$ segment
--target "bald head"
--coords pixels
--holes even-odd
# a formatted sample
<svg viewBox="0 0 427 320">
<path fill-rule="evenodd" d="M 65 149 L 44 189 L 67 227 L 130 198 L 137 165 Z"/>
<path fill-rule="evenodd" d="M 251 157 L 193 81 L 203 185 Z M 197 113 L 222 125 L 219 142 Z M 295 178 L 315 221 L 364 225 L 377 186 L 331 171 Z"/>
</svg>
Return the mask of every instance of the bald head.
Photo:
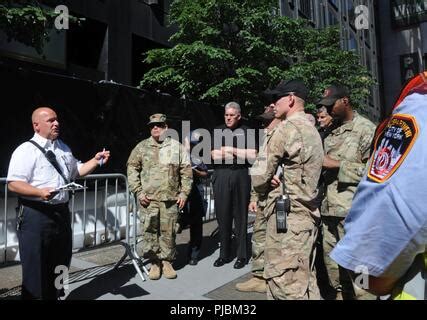
<svg viewBox="0 0 427 320">
<path fill-rule="evenodd" d="M 47 114 L 52 112 L 55 113 L 51 108 L 45 107 L 40 107 L 36 109 L 35 109 L 32 114 L 32 123 L 35 123 L 33 122 L 38 121 L 43 114 Z"/>
<path fill-rule="evenodd" d="M 55 111 L 50 108 L 46 107 L 40 107 L 33 111 L 32 117 L 32 121 L 34 132 L 45 138 L 50 140 L 54 140 L 58 138 L 59 134 L 59 123 Z"/>
</svg>

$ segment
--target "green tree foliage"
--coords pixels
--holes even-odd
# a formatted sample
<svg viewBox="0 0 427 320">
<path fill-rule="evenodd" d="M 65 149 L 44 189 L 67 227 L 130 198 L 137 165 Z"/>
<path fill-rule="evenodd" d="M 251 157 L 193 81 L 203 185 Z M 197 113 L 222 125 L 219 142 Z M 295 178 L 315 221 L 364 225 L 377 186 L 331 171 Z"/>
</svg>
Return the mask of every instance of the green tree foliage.
<svg viewBox="0 0 427 320">
<path fill-rule="evenodd" d="M 49 31 L 53 28 L 55 19 L 58 15 L 50 8 L 41 6 L 38 0 L 2 0 L 0 4 L 0 30 L 4 31 L 9 41 L 14 40 L 22 43 L 28 46 L 34 47 L 40 55 L 43 51 L 44 42 L 49 41 Z M 74 22 L 79 23 L 84 20 L 71 16 L 69 18 L 70 22 Z"/>
<path fill-rule="evenodd" d="M 168 92 L 175 95 L 213 103 L 224 103 L 231 100 L 235 100 L 246 106 L 245 110 L 258 112 L 264 103 L 262 92 L 267 88 L 274 86 L 281 79 L 299 78 L 305 81 L 311 92 L 309 102 L 315 102 L 322 93 L 325 86 L 335 82 L 343 82 L 352 89 L 355 104 L 362 101 L 367 97 L 372 81 L 365 68 L 359 64 L 357 54 L 340 49 L 339 29 L 315 30 L 304 20 L 279 16 L 276 0 L 176 0 L 171 5 L 170 22 L 178 27 L 178 31 L 170 39 L 174 46 L 167 49 L 155 49 L 148 52 L 144 61 L 153 66 L 141 81 L 141 87 Z"/>
<path fill-rule="evenodd" d="M 43 44 L 48 38 L 48 32 L 50 28 L 52 28 L 56 15 L 53 10 L 46 9 L 40 6 L 37 1 L 25 0 L 5 0 L 0 5 L 0 29 L 6 33 L 9 41 L 14 40 L 18 41 L 26 45 L 34 47 L 38 53 L 42 53 Z"/>
</svg>

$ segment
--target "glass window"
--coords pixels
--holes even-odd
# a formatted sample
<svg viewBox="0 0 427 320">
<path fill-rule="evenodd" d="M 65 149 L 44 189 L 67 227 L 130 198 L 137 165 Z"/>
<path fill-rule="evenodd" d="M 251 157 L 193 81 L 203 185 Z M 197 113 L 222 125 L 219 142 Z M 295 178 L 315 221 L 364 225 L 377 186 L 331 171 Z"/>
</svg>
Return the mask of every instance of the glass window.
<svg viewBox="0 0 427 320">
<path fill-rule="evenodd" d="M 363 32 L 365 40 L 366 45 L 370 48 L 371 47 L 370 40 L 371 42 L 370 36 L 371 34 L 369 29 L 365 29 L 364 31 L 363 29 Z"/>
<path fill-rule="evenodd" d="M 349 35 L 347 45 L 348 50 L 352 50 L 356 51 L 358 50 L 358 46 L 356 38 L 353 32 L 351 31 L 350 30 Z"/>
<path fill-rule="evenodd" d="M 300 15 L 305 18 L 309 20 L 312 20 L 312 1 L 310 0 L 300 0 L 299 9 Z"/>
<path fill-rule="evenodd" d="M 346 11 L 348 16 L 348 20 L 350 24 L 350 25 L 354 30 L 355 28 L 355 9 L 353 4 L 353 0 L 347 0 L 346 2 L 346 6 L 345 11 Z"/>
<path fill-rule="evenodd" d="M 372 62 L 370 50 L 369 50 L 365 48 L 365 59 L 367 70 L 368 70 L 371 75 L 372 73 Z"/>
<path fill-rule="evenodd" d="M 333 26 L 333 25 L 337 25 L 338 24 L 338 20 L 336 16 L 336 13 L 330 9 L 328 11 L 328 25 Z"/>
<path fill-rule="evenodd" d="M 329 3 L 336 9 L 338 9 L 338 0 L 329 0 Z"/>
</svg>

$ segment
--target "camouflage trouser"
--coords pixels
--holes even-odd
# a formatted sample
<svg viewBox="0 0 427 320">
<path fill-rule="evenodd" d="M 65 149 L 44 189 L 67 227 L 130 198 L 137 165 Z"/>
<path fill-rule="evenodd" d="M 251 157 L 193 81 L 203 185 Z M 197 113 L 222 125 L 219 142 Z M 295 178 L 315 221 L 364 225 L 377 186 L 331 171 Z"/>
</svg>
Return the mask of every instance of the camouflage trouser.
<svg viewBox="0 0 427 320">
<path fill-rule="evenodd" d="M 259 277 L 263 277 L 264 269 L 264 252 L 266 236 L 267 226 L 267 220 L 264 214 L 264 206 L 258 206 L 255 221 L 253 226 L 252 243 L 252 275 Z"/>
<path fill-rule="evenodd" d="M 175 241 L 176 235 L 176 229 L 175 229 L 178 216 L 178 210 L 176 201 L 151 201 L 150 205 L 146 208 L 141 208 L 142 234 L 142 250 L 145 256 L 151 258 L 156 258 L 161 260 L 174 261 L 176 254 L 176 245 Z"/>
<path fill-rule="evenodd" d="M 276 213 L 272 214 L 268 219 L 265 252 L 265 267 L 264 276 L 267 280 L 268 284 L 267 295 L 268 299 L 293 300 L 313 300 L 320 299 L 320 295 L 316 280 L 314 267 L 315 249 L 315 241 L 317 232 L 317 228 L 314 222 L 308 215 L 308 213 L 296 215 L 291 212 L 290 217 L 288 217 L 288 229 L 287 233 L 276 233 Z"/>
<path fill-rule="evenodd" d="M 329 256 L 331 252 L 335 247 L 339 240 L 344 237 L 344 217 L 322 216 L 323 234 L 323 244 L 324 260 L 326 268 L 328 275 L 329 283 L 332 288 L 337 291 L 345 291 L 347 294 L 352 295 L 352 282 L 348 273 L 346 270 L 338 266 L 338 264 L 333 260 Z"/>
</svg>

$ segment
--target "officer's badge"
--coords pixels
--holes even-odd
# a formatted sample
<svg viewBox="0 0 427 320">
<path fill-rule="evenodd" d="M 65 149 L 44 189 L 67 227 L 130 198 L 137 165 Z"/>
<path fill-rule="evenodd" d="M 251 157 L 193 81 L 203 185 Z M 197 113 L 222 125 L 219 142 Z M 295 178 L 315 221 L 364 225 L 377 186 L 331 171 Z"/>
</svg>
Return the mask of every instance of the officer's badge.
<svg viewBox="0 0 427 320">
<path fill-rule="evenodd" d="M 372 158 L 368 172 L 368 178 L 373 181 L 381 183 L 389 179 L 402 163 L 414 144 L 418 135 L 419 130 L 415 118 L 409 115 L 401 114 L 395 114 L 392 117 L 376 139 Z"/>
</svg>

